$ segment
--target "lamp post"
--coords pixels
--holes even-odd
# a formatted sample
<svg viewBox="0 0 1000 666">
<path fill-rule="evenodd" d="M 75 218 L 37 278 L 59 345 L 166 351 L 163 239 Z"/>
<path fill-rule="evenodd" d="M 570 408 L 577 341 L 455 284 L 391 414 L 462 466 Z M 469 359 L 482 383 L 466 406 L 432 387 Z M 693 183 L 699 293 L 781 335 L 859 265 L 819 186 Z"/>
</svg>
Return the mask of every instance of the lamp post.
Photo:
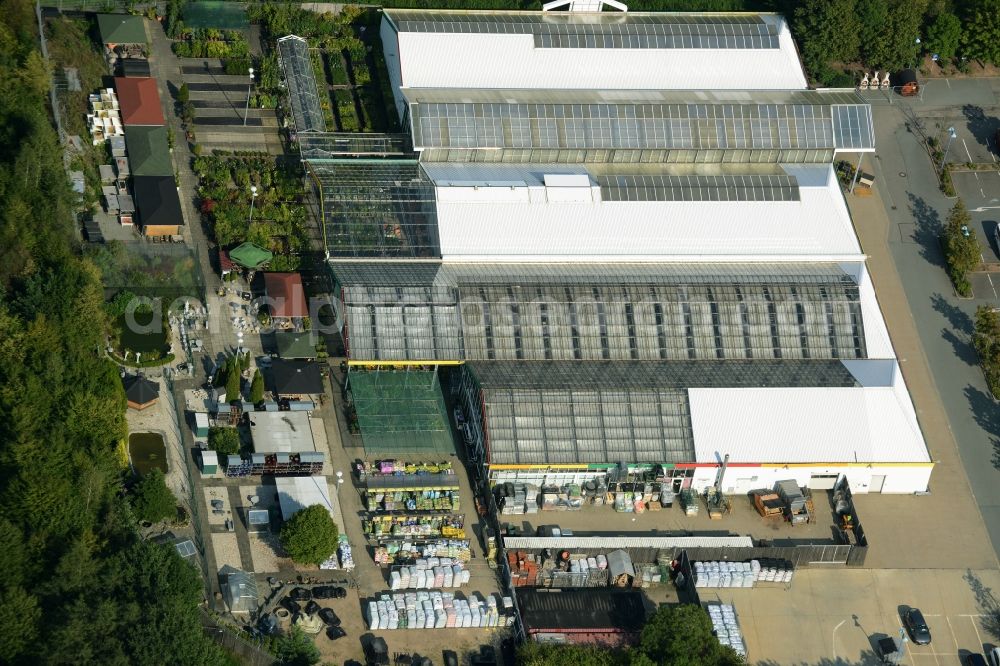
<svg viewBox="0 0 1000 666">
<path fill-rule="evenodd" d="M 948 128 L 949 138 L 942 160 L 939 171 L 939 175 L 942 174 L 946 164 L 949 150 L 955 138 L 957 138 L 957 134 L 955 128 L 952 126 Z"/>
<path fill-rule="evenodd" d="M 250 97 L 251 90 L 254 79 L 254 70 L 251 66 L 248 71 L 249 72 L 248 93 L 246 104 L 244 119 L 243 125 L 246 126 L 248 114 Z"/>
<path fill-rule="evenodd" d="M 254 204 L 257 193 L 257 188 L 254 184 L 250 186 L 251 196 L 251 205 L 249 219 L 248 227 L 252 225 L 252 217 L 254 208 Z"/>
</svg>

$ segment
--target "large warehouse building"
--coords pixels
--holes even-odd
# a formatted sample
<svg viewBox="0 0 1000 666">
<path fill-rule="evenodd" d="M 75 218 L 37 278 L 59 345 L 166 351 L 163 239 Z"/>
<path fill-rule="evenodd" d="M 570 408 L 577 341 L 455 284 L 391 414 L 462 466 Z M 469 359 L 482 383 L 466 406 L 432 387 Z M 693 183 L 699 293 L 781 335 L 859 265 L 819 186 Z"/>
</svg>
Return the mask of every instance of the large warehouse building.
<svg viewBox="0 0 1000 666">
<path fill-rule="evenodd" d="M 659 466 L 682 487 L 707 488 L 724 472 L 723 491 L 742 492 L 793 477 L 805 486 L 828 487 L 844 473 L 857 493 L 926 491 L 932 464 L 889 338 L 832 162 L 839 154 L 875 151 L 870 107 L 852 91 L 809 91 L 785 21 L 778 15 L 500 12 L 385 10 L 381 33 L 397 111 L 408 136 L 351 138 L 325 133 L 314 95 L 292 95 L 300 148 L 321 193 L 328 254 L 342 300 L 345 344 L 352 368 L 365 372 L 459 364 L 470 446 L 495 480 L 587 480 L 613 469 Z M 286 37 L 281 58 L 291 90 L 309 90 L 310 68 L 295 66 L 305 45 Z"/>
</svg>

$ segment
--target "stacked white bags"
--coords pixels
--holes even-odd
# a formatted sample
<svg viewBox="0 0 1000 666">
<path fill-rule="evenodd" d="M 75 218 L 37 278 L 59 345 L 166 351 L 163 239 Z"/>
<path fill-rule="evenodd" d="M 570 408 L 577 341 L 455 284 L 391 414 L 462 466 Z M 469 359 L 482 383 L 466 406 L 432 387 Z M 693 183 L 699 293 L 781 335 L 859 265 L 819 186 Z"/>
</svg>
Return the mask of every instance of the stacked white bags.
<svg viewBox="0 0 1000 666">
<path fill-rule="evenodd" d="M 409 589 L 452 588 L 468 584 L 470 580 L 470 572 L 464 568 L 463 563 L 446 557 L 442 558 L 433 557 L 424 559 L 418 559 L 415 565 L 396 567 L 390 573 L 389 583 L 392 590 Z"/>
<path fill-rule="evenodd" d="M 424 629 L 447 628 L 481 628 L 507 626 L 512 618 L 500 614 L 496 597 L 491 595 L 486 599 L 474 592 L 469 599 L 457 598 L 451 592 L 419 591 L 380 595 L 379 599 L 369 601 L 367 605 L 367 617 L 370 630 Z"/>
<path fill-rule="evenodd" d="M 707 609 L 713 625 L 713 629 L 720 643 L 731 647 L 742 657 L 746 658 L 746 651 L 742 635 L 734 608 L 728 604 L 709 604 Z"/>
<path fill-rule="evenodd" d="M 771 566 L 771 564 L 763 565 L 755 560 L 750 563 L 758 568 L 754 571 L 755 580 L 765 582 L 790 583 L 793 577 L 793 570 L 790 563 L 786 562 L 780 565 Z"/>
<path fill-rule="evenodd" d="M 753 586 L 756 579 L 751 562 L 705 561 L 707 562 L 697 561 L 694 564 L 695 586 L 701 588 L 749 588 Z"/>
</svg>

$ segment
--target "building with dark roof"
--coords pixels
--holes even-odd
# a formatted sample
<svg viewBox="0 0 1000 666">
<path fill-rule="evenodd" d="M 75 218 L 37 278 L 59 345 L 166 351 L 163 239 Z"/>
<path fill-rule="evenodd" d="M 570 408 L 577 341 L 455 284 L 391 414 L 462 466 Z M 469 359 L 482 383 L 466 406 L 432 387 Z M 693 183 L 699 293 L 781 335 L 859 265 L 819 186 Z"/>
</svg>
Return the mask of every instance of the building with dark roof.
<svg viewBox="0 0 1000 666">
<path fill-rule="evenodd" d="M 617 590 L 605 588 L 554 588 L 550 589 L 517 588 L 517 596 L 525 633 L 537 640 L 548 640 L 573 643 L 592 644 L 610 647 L 624 647 L 636 643 L 647 616 L 643 594 L 636 590 Z"/>
<path fill-rule="evenodd" d="M 282 398 L 294 398 L 304 396 L 312 396 L 324 393 L 324 386 L 319 363 L 310 361 L 275 359 L 271 363 L 272 388 L 275 394 Z"/>
<path fill-rule="evenodd" d="M 128 375 L 123 379 L 123 383 L 127 400 L 128 407 L 138 410 L 142 410 L 155 404 L 158 399 L 159 393 L 159 385 L 142 376 L 143 375 Z"/>
<path fill-rule="evenodd" d="M 125 127 L 124 133 L 131 175 L 136 176 L 174 176 L 174 170 L 169 149 L 167 127 L 161 125 L 133 125 Z"/>
<path fill-rule="evenodd" d="M 126 76 L 115 78 L 115 86 L 118 97 L 123 125 L 127 127 L 131 125 L 148 126 L 161 126 L 165 124 L 157 83 L 154 78 Z"/>
<path fill-rule="evenodd" d="M 103 44 L 111 46 L 123 44 L 147 44 L 147 39 L 142 17 L 123 14 L 98 14 L 97 19 L 99 32 Z"/>
<path fill-rule="evenodd" d="M 175 179 L 171 176 L 135 176 L 132 180 L 134 197 L 138 211 L 138 219 L 145 236 L 160 236 L 177 235 L 184 222 Z"/>
<path fill-rule="evenodd" d="M 279 356 L 285 359 L 313 359 L 317 357 L 315 335 L 310 331 L 279 331 L 274 332 L 275 342 Z"/>
</svg>

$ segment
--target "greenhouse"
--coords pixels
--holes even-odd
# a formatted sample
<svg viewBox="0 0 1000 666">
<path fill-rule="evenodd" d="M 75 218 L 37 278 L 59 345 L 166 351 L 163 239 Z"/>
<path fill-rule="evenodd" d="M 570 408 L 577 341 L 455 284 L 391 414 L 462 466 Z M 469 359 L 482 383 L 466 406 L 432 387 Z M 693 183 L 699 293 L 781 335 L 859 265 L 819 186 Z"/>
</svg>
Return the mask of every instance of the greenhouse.
<svg viewBox="0 0 1000 666">
<path fill-rule="evenodd" d="M 341 287 L 348 354 L 351 361 L 562 360 L 672 360 L 865 358 L 867 354 L 858 285 L 836 264 L 616 264 L 598 265 L 518 264 L 479 266 L 453 264 L 416 266 L 364 263 L 337 265 L 333 270 Z"/>
<path fill-rule="evenodd" d="M 366 454 L 370 456 L 397 455 L 433 455 L 454 453 L 454 444 L 437 373 L 433 370 L 389 370 L 353 371 L 348 374 L 348 386 Z"/>
<path fill-rule="evenodd" d="M 318 90 L 310 59 L 309 49 L 307 41 L 300 37 L 292 35 L 281 38 L 277 42 L 281 67 L 284 71 L 296 130 L 300 132 L 324 132 L 326 127 L 318 95 Z"/>
</svg>

